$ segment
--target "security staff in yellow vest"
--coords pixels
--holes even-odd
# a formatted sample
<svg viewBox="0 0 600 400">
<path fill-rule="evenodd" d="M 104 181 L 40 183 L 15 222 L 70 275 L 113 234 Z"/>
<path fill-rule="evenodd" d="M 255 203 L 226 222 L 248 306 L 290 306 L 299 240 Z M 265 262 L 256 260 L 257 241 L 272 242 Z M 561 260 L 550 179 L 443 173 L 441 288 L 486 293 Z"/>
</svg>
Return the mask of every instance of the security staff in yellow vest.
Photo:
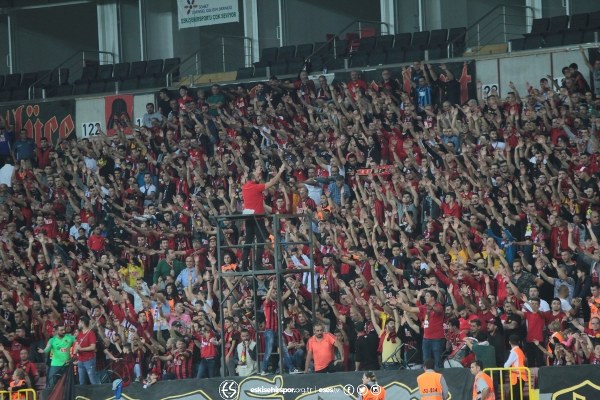
<svg viewBox="0 0 600 400">
<path fill-rule="evenodd" d="M 520 349 L 519 344 L 520 339 L 518 335 L 510 335 L 509 341 L 511 348 L 510 354 L 504 365 L 504 368 L 509 368 L 526 367 L 526 358 L 522 350 Z M 523 395 L 523 382 L 528 382 L 528 375 L 526 369 L 522 369 L 516 370 L 512 370 L 510 373 L 510 381 L 511 385 L 512 399 L 517 400 L 522 399 Z"/>
<path fill-rule="evenodd" d="M 433 359 L 426 359 L 423 365 L 425 372 L 417 377 L 417 379 L 419 390 L 421 400 L 446 400 L 449 398 L 448 387 L 442 374 L 435 372 L 433 368 L 435 363 Z"/>
<path fill-rule="evenodd" d="M 476 360 L 471 363 L 470 367 L 471 369 L 471 373 L 475 376 L 474 381 L 472 395 L 472 400 L 495 400 L 495 395 L 493 383 L 492 378 L 488 375 L 482 371 L 483 367 L 483 362 L 480 360 Z"/>
</svg>

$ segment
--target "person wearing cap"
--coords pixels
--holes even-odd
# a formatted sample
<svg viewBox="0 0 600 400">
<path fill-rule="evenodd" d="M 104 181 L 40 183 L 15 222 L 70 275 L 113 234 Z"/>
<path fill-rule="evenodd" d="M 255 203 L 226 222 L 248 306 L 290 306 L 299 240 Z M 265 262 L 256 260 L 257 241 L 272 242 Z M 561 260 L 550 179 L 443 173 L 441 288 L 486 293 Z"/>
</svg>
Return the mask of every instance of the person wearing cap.
<svg viewBox="0 0 600 400">
<path fill-rule="evenodd" d="M 472 396 L 472 400 L 495 400 L 495 395 L 493 382 L 491 377 L 484 372 L 483 371 L 483 363 L 479 360 L 477 360 L 472 362 L 470 366 L 471 372 L 475 377 L 473 387 Z"/>
</svg>

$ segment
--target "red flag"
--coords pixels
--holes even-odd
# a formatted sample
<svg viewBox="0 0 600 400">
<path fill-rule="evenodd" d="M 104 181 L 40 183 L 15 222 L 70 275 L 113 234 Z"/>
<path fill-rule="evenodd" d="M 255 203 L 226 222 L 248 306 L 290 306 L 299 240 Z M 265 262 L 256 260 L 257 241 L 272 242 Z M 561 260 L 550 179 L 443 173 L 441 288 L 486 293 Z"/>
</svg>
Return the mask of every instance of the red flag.
<svg viewBox="0 0 600 400">
<path fill-rule="evenodd" d="M 377 92 L 379 92 L 380 89 L 377 83 L 373 80 L 370 85 L 372 90 L 373 90 Z"/>
<path fill-rule="evenodd" d="M 411 93 L 412 86 L 411 85 L 411 70 L 412 69 L 408 68 L 404 70 L 403 70 L 402 74 L 403 78 L 403 89 L 405 93 Z"/>
<path fill-rule="evenodd" d="M 468 84 L 472 82 L 472 78 L 468 72 L 468 62 L 464 62 L 462 72 L 459 80 L 460 86 L 460 94 L 461 104 L 466 103 L 469 99 L 469 95 Z"/>
</svg>

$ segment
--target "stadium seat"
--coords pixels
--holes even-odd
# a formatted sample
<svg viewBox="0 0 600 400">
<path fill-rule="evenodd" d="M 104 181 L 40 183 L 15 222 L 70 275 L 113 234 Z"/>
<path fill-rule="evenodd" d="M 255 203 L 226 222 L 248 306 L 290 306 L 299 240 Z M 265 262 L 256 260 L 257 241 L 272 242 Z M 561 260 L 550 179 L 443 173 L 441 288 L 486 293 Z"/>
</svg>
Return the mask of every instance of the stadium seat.
<svg viewBox="0 0 600 400">
<path fill-rule="evenodd" d="M 318 42 L 314 44 L 314 52 L 316 55 L 323 56 L 330 54 L 331 48 L 331 43 L 323 42 Z"/>
<path fill-rule="evenodd" d="M 524 38 L 518 38 L 510 41 L 511 47 L 511 51 L 520 51 L 525 49 L 525 43 L 526 39 Z"/>
<path fill-rule="evenodd" d="M 146 89 L 157 88 L 163 85 L 160 84 L 164 84 L 163 80 L 158 77 L 152 76 L 147 76 L 149 75 L 145 76 L 144 76 L 139 79 L 138 88 L 141 89 Z"/>
<path fill-rule="evenodd" d="M 359 40 L 359 45 L 358 50 L 359 52 L 368 54 L 375 48 L 377 41 L 377 37 L 373 36 L 371 37 L 364 37 Z"/>
<path fill-rule="evenodd" d="M 88 83 L 92 81 L 96 80 L 98 72 L 98 65 L 96 64 L 89 64 L 84 66 L 82 70 L 81 76 L 77 81 L 76 79 L 75 84 L 82 83 Z"/>
<path fill-rule="evenodd" d="M 561 33 L 565 32 L 568 28 L 569 24 L 569 16 L 565 15 L 563 15 L 559 16 L 551 17 L 550 19 L 548 31 L 549 34 L 554 33 Z"/>
<path fill-rule="evenodd" d="M 570 32 L 575 31 L 579 31 L 579 32 L 587 30 L 589 18 L 590 15 L 587 13 L 584 14 L 575 14 L 570 17 L 570 21 L 568 31 Z"/>
<path fill-rule="evenodd" d="M 112 64 L 103 64 L 105 65 L 100 65 L 98 68 L 97 81 L 106 82 L 111 81 L 113 77 L 113 73 L 114 65 Z"/>
<path fill-rule="evenodd" d="M 0 90 L 3 89 L 4 85 L 5 77 L 4 75 L 0 75 Z"/>
<path fill-rule="evenodd" d="M 119 63 L 114 65 L 113 81 L 122 81 L 128 78 L 129 77 L 130 67 L 130 63 Z"/>
<path fill-rule="evenodd" d="M 314 46 L 313 48 L 313 43 L 305 43 L 307 44 L 303 44 L 297 45 L 296 54 L 296 58 L 305 58 L 311 55 L 313 52 Z"/>
<path fill-rule="evenodd" d="M 265 66 L 255 66 L 254 69 L 254 77 L 257 78 L 266 78 L 267 76 L 267 67 Z"/>
<path fill-rule="evenodd" d="M 337 58 L 328 60 L 325 63 L 329 71 L 335 70 L 338 70 L 345 69 L 345 58 L 341 58 L 339 57 Z"/>
<path fill-rule="evenodd" d="M 287 74 L 292 74 L 297 75 L 303 68 L 305 64 L 304 60 L 303 59 L 299 61 L 292 61 L 288 63 L 287 68 Z"/>
<path fill-rule="evenodd" d="M 20 87 L 25 89 L 29 88 L 29 86 L 36 82 L 38 78 L 38 72 L 31 72 L 27 73 L 24 73 L 22 77 L 22 81 L 21 82 Z"/>
<path fill-rule="evenodd" d="M 368 62 L 369 55 L 365 52 L 356 52 L 351 55 L 350 60 L 350 66 L 354 68 L 359 67 L 363 67 L 369 65 Z"/>
<path fill-rule="evenodd" d="M 146 61 L 137 61 L 131 63 L 131 67 L 130 71 L 129 78 L 139 78 L 145 75 L 146 71 L 147 63 Z"/>
<path fill-rule="evenodd" d="M 54 93 L 54 97 L 60 97 L 69 96 L 73 94 L 73 86 L 69 84 L 64 84 L 62 85 L 57 87 Z"/>
<path fill-rule="evenodd" d="M 271 64 L 270 69 L 270 74 L 273 75 L 285 75 L 287 72 L 287 62 L 285 61 L 276 61 Z"/>
<path fill-rule="evenodd" d="M 120 87 L 119 89 L 123 91 L 129 91 L 138 89 L 139 79 L 136 77 L 131 77 L 121 82 Z"/>
<path fill-rule="evenodd" d="M 420 32 L 415 32 L 412 37 L 411 47 L 407 49 L 405 53 L 406 59 L 411 62 L 415 61 L 419 61 L 424 59 L 425 50 L 429 44 L 430 32 L 428 31 L 424 31 Z"/>
<path fill-rule="evenodd" d="M 151 60 L 147 62 L 147 67 L 145 72 L 143 76 L 146 77 L 157 78 L 163 76 L 163 61 L 162 59 L 158 59 L 156 60 Z"/>
<path fill-rule="evenodd" d="M 387 60 L 387 54 L 385 51 L 377 49 L 377 50 L 372 51 L 369 55 L 368 65 L 370 66 L 374 66 L 386 64 Z"/>
<path fill-rule="evenodd" d="M 395 35 L 394 46 L 394 48 L 404 49 L 405 50 L 409 48 L 411 44 L 412 40 L 412 33 L 400 33 Z"/>
<path fill-rule="evenodd" d="M 4 89 L 10 90 L 18 88 L 21 84 L 21 80 L 22 76 L 20 73 L 14 73 L 6 76 L 5 80 Z"/>
<path fill-rule="evenodd" d="M 438 29 L 436 30 L 432 30 L 430 34 L 430 39 L 427 48 L 429 56 L 429 59 L 438 59 L 447 58 L 448 29 Z"/>
<path fill-rule="evenodd" d="M 272 47 L 270 48 L 266 48 L 262 49 L 261 56 L 259 61 L 265 64 L 265 66 L 270 65 L 270 63 L 275 61 L 277 60 L 278 48 L 276 47 Z"/>
<path fill-rule="evenodd" d="M 284 46 L 280 48 L 279 48 L 277 56 L 277 61 L 282 61 L 286 62 L 294 58 L 296 54 L 296 47 L 295 45 L 292 45 L 288 46 Z"/>
<path fill-rule="evenodd" d="M 450 49 L 449 57 L 457 57 L 462 56 L 465 50 L 466 46 L 466 27 L 458 27 L 456 28 L 450 28 L 448 34 L 448 45 Z"/>
<path fill-rule="evenodd" d="M 181 61 L 179 57 L 174 57 L 176 58 L 169 58 L 164 60 L 163 70 L 162 75 L 165 76 L 170 72 L 172 71 L 172 75 L 174 81 L 175 80 L 179 79 L 179 75 L 180 73 L 179 68 Z"/>
<path fill-rule="evenodd" d="M 88 94 L 90 84 L 88 82 L 84 81 L 78 81 L 80 82 L 76 82 L 73 86 L 73 90 L 72 94 L 75 96 Z"/>
<path fill-rule="evenodd" d="M 539 18 L 533 20 L 530 35 L 542 35 L 548 32 L 548 30 L 550 26 L 550 18 Z"/>
<path fill-rule="evenodd" d="M 391 64 L 395 64 L 404 63 L 406 60 L 405 54 L 405 50 L 402 48 L 394 47 L 387 52 L 387 63 Z"/>
<path fill-rule="evenodd" d="M 348 52 L 348 47 L 349 45 L 348 40 L 344 39 L 336 39 L 333 44 L 334 48 L 334 54 L 336 58 L 342 58 L 346 56 Z"/>
<path fill-rule="evenodd" d="M 242 67 L 244 68 L 239 68 L 237 71 L 236 80 L 238 80 L 249 79 L 253 77 L 254 73 L 254 68 L 252 67 Z"/>
<path fill-rule="evenodd" d="M 378 37 L 375 46 L 374 50 L 381 50 L 386 51 L 394 46 L 394 35 L 383 35 Z"/>
<path fill-rule="evenodd" d="M 100 80 L 93 82 L 89 85 L 88 92 L 88 93 L 92 94 L 103 93 L 107 90 L 106 89 L 107 84 L 102 80 L 103 81 Z"/>
<path fill-rule="evenodd" d="M 50 85 L 54 87 L 58 87 L 62 85 L 67 84 L 69 83 L 69 79 L 70 71 L 68 68 L 61 68 L 57 69 L 54 69 L 52 72 Z"/>
</svg>

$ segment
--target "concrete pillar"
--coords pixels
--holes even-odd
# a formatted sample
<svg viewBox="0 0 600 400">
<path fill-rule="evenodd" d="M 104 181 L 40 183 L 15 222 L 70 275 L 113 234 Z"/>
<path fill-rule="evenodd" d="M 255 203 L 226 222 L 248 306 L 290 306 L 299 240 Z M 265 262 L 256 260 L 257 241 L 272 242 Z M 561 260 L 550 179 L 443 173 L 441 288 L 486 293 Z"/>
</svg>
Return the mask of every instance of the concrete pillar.
<svg viewBox="0 0 600 400">
<path fill-rule="evenodd" d="M 389 34 L 395 34 L 396 32 L 395 25 L 396 27 L 396 8 L 394 0 L 380 0 L 380 10 L 381 15 L 380 20 L 388 25 Z M 384 28 L 382 26 L 382 34 Z"/>
<path fill-rule="evenodd" d="M 244 30 L 244 36 L 248 37 L 252 39 L 252 61 L 255 62 L 259 61 L 260 54 L 259 41 L 258 19 L 258 15 L 257 0 L 246 0 L 243 2 Z M 249 59 L 246 54 L 246 59 Z"/>
<path fill-rule="evenodd" d="M 119 37 L 119 19 L 118 6 L 116 0 L 109 0 L 98 3 L 97 6 L 98 43 L 98 50 L 113 53 L 114 55 L 114 63 L 120 62 L 121 49 Z M 104 55 L 100 55 L 100 60 L 103 62 L 109 63 L 113 61 L 109 56 Z"/>
</svg>

